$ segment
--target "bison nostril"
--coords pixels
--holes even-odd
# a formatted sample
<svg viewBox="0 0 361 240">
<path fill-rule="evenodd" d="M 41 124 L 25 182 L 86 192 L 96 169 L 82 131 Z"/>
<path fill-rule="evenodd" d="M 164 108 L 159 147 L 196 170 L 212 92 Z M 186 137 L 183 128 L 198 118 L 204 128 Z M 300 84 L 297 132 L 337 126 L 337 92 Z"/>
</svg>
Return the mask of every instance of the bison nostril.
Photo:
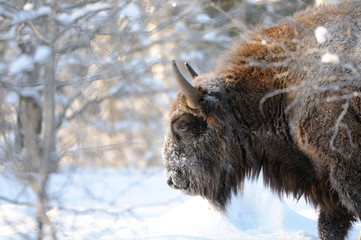
<svg viewBox="0 0 361 240">
<path fill-rule="evenodd" d="M 177 183 L 174 183 L 172 177 L 169 177 L 168 181 L 167 179 L 167 184 L 174 189 L 178 189 L 177 190 L 181 188 L 175 184 Z"/>
<path fill-rule="evenodd" d="M 167 184 L 172 187 L 173 186 L 173 182 L 171 177 L 169 177 L 168 181 L 167 179 Z"/>
</svg>

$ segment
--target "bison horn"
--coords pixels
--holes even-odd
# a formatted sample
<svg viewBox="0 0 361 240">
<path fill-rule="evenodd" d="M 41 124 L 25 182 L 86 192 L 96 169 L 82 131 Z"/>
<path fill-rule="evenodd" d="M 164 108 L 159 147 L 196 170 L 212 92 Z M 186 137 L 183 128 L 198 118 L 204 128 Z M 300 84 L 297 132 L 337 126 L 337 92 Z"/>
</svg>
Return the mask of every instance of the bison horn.
<svg viewBox="0 0 361 240">
<path fill-rule="evenodd" d="M 201 100 L 202 96 L 187 80 L 183 77 L 178 68 L 175 61 L 174 59 L 172 62 L 173 71 L 177 82 L 187 99 L 187 106 L 193 109 L 198 109 L 200 100 Z"/>
<path fill-rule="evenodd" d="M 198 75 L 194 69 L 186 62 L 185 61 L 185 65 L 187 69 L 193 80 L 194 80 Z"/>
</svg>

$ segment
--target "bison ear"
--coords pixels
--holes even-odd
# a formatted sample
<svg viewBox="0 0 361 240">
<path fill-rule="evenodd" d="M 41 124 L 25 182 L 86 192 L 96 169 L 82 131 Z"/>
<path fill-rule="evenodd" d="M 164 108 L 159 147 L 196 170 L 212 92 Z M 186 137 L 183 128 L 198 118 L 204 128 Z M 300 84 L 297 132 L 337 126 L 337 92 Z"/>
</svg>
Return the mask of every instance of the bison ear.
<svg viewBox="0 0 361 240">
<path fill-rule="evenodd" d="M 226 121 L 223 117 L 227 115 L 223 112 L 224 110 L 219 103 L 219 101 L 215 99 L 214 101 L 210 100 L 209 99 L 213 99 L 211 98 L 210 98 L 206 101 L 202 102 L 202 108 L 201 110 L 204 117 L 205 115 L 205 119 L 209 127 L 215 130 L 221 130 L 223 127 Z"/>
<path fill-rule="evenodd" d="M 187 99 L 187 106 L 193 109 L 198 109 L 202 98 L 203 97 L 201 93 L 190 84 L 183 76 L 180 72 L 176 64 L 175 60 L 173 60 L 172 63 L 173 71 L 177 82 Z"/>
</svg>

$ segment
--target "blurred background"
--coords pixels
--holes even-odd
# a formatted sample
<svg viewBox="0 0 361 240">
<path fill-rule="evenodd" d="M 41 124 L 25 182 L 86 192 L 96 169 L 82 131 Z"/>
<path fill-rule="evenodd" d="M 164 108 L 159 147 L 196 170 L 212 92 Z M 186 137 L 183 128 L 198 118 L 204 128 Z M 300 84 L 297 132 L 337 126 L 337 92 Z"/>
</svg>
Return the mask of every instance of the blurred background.
<svg viewBox="0 0 361 240">
<path fill-rule="evenodd" d="M 46 225 L 53 226 L 47 212 L 55 206 L 51 196 L 51 176 L 64 170 L 78 167 L 87 169 L 116 168 L 144 169 L 162 166 L 161 151 L 164 136 L 167 131 L 167 116 L 170 106 L 178 91 L 172 76 L 170 62 L 175 58 L 179 63 L 187 61 L 200 73 L 211 72 L 220 55 L 232 47 L 233 40 L 245 30 L 261 24 L 270 25 L 295 12 L 326 1 L 300 0 L 200 0 L 196 1 L 182 0 L 89 0 L 85 1 L 69 0 L 0 0 L 0 168 L 1 180 L 0 199 L 3 204 L 25 205 L 34 210 L 34 235 L 29 235 L 41 240 L 47 236 L 56 238 L 56 229 L 44 230 Z M 8 184 L 8 179 L 12 179 L 21 185 Z M 19 236 L 26 238 L 27 234 L 17 230 Z M 34 197 L 25 198 L 25 192 Z"/>
</svg>

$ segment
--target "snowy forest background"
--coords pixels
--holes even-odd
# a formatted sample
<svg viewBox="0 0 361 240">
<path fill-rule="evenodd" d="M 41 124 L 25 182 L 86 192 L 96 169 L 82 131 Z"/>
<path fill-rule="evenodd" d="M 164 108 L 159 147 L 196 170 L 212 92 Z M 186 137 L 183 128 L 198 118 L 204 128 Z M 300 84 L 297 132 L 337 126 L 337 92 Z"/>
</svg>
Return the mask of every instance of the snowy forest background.
<svg viewBox="0 0 361 240">
<path fill-rule="evenodd" d="M 175 201 L 182 201 L 183 197 L 172 192 L 163 197 L 164 189 L 148 194 L 137 193 L 135 198 L 126 202 L 122 200 L 126 194 L 138 187 L 140 192 L 147 188 L 146 182 L 164 181 L 158 177 L 162 174 L 160 150 L 167 127 L 168 110 L 178 91 L 172 76 L 170 63 L 173 58 L 180 62 L 188 61 L 200 74 L 211 71 L 220 55 L 232 46 L 235 37 L 247 29 L 259 24 L 269 25 L 284 17 L 323 1 L 303 0 L 200 0 L 196 1 L 172 0 L 89 0 L 85 1 L 69 0 L 0 0 L 0 218 L 2 239 L 88 239 L 92 235 L 96 240 L 108 233 L 105 227 L 98 234 L 90 231 L 89 235 L 69 235 L 69 232 L 79 232 L 73 219 L 82 215 L 109 216 L 114 221 L 121 216 L 134 217 L 134 207 L 151 206 L 161 213 L 165 211 L 162 206 L 172 207 Z M 108 239 L 122 239 L 121 235 L 112 235 Z M 94 228 L 96 221 L 90 223 L 86 228 Z M 110 219 L 99 217 L 105 221 Z"/>
</svg>

